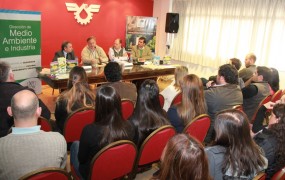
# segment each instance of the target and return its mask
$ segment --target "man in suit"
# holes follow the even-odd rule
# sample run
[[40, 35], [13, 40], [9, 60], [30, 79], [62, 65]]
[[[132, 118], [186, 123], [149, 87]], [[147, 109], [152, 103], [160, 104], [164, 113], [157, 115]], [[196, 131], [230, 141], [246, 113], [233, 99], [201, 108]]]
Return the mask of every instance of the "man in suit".
[[132, 47], [132, 51], [131, 54], [133, 59], [138, 59], [138, 60], [140, 59], [144, 61], [153, 59], [152, 58], [152, 53], [149, 47], [147, 46], [146, 45], [146, 38], [144, 37], [140, 37], [138, 43], [138, 45]]
[[256, 71], [256, 66], [255, 64], [256, 60], [256, 56], [252, 53], [250, 53], [246, 55], [245, 62], [245, 68], [243, 68], [243, 69], [239, 71], [239, 77], [243, 79], [243, 80], [246, 84], [245, 83], [246, 87], [250, 82], [247, 82], [253, 75]]
[[75, 60], [75, 57], [72, 45], [69, 41], [66, 41], [62, 43], [61, 47], [61, 51], [56, 52], [54, 56], [53, 61], [57, 61], [57, 58], [62, 57], [66, 58], [68, 60]]

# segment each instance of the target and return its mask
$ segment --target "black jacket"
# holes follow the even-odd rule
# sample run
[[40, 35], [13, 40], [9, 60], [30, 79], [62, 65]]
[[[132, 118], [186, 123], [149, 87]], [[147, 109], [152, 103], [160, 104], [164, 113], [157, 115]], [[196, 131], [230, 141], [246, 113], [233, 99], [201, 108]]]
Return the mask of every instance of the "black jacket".
[[[13, 95], [22, 90], [27, 89], [33, 91], [33, 90], [23, 86], [17, 83], [13, 82], [1, 82], [0, 85], [0, 137], [6, 136], [10, 127], [14, 124], [13, 119], [7, 112], [7, 107], [10, 106], [11, 106], [11, 100], [13, 96]], [[47, 119], [50, 119], [50, 112], [49, 110], [41, 100], [39, 98], [39, 105], [42, 109], [42, 111], [41, 116], [42, 116]]]

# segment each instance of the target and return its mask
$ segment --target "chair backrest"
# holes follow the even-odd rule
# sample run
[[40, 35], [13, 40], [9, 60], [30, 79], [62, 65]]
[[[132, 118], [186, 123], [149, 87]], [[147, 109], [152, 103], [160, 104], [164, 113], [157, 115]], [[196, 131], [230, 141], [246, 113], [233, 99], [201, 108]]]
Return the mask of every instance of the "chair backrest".
[[92, 180], [112, 179], [116, 179], [124, 176], [132, 172], [137, 154], [137, 149], [135, 145], [135, 144], [130, 141], [126, 140], [122, 140], [120, 141], [114, 142], [105, 147], [96, 154], [93, 158], [91, 162], [90, 176], [88, 177]]
[[165, 100], [164, 96], [161, 94], [159, 94], [159, 99], [161, 107], [162, 108], [163, 108]]
[[93, 108], [80, 108], [69, 115], [66, 120], [64, 125], [63, 134], [67, 142], [67, 143], [75, 141], [80, 139], [81, 133], [84, 127], [89, 124], [93, 123], [95, 118], [95, 109]]
[[127, 120], [132, 114], [134, 110], [134, 105], [132, 101], [128, 99], [122, 99], [121, 103], [122, 109], [122, 115], [125, 120]]
[[71, 178], [69, 174], [64, 170], [60, 168], [54, 167], [50, 167], [48, 168], [42, 168], [31, 172], [21, 177], [20, 176], [20, 180], [55, 180], [71, 180]]
[[255, 112], [253, 116], [252, 115], [251, 123], [253, 123], [256, 117], [258, 110], [265, 104], [270, 101], [271, 101], [271, 97], [273, 96], [269, 95], [266, 97], [260, 102], [258, 107]]
[[282, 168], [282, 169], [275, 173], [271, 179], [272, 180], [285, 180], [285, 167]]
[[189, 135], [194, 137], [200, 141], [202, 144], [207, 134], [208, 130], [210, 126], [211, 121], [210, 116], [209, 116], [206, 114], [202, 114], [196, 117], [191, 121], [187, 124], [183, 131], [184, 133], [189, 134]]
[[235, 107], [234, 105], [232, 109], [235, 109], [243, 112], [243, 106], [241, 105], [235, 105]]
[[137, 158], [136, 167], [148, 164], [154, 162], [159, 161], [164, 148], [171, 137], [175, 135], [175, 130], [172, 126], [168, 125], [167, 125], [159, 128], [150, 134], [143, 142], [140, 148], [139, 153]]
[[52, 127], [50, 121], [49, 123], [49, 119], [48, 121], [47, 119], [43, 117], [39, 117], [38, 120], [38, 125], [41, 125], [41, 130], [46, 131], [47, 132], [52, 131]]
[[283, 92], [281, 89], [276, 92], [274, 94], [271, 99], [272, 102], [276, 102], [276, 101], [281, 99]]
[[265, 180], [266, 178], [266, 173], [262, 172], [258, 174], [252, 179], [255, 180]]
[[177, 94], [174, 98], [171, 103], [171, 107], [173, 105], [179, 104], [182, 100], [182, 92], [181, 92]]

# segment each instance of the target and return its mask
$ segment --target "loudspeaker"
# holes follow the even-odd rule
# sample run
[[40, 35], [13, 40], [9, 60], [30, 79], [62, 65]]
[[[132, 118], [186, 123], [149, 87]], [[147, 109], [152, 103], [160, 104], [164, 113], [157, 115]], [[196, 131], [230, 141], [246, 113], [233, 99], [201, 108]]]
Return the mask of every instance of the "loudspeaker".
[[165, 32], [170, 33], [177, 33], [179, 28], [179, 14], [177, 13], [167, 13], [166, 16], [166, 21]]

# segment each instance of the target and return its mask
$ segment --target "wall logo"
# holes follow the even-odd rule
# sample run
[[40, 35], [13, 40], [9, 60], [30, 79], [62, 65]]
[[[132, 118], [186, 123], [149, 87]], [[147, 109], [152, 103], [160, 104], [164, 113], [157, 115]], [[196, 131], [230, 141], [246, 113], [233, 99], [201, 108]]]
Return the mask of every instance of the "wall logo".
[[[65, 3], [68, 11], [74, 11], [74, 16], [78, 23], [82, 25], [87, 25], [89, 23], [93, 16], [93, 12], [99, 12], [100, 6], [100, 5], [91, 4], [89, 7], [88, 5], [83, 3], [80, 7], [75, 3]], [[81, 18], [80, 14], [84, 9], [87, 14], [87, 17], [84, 19]]]

